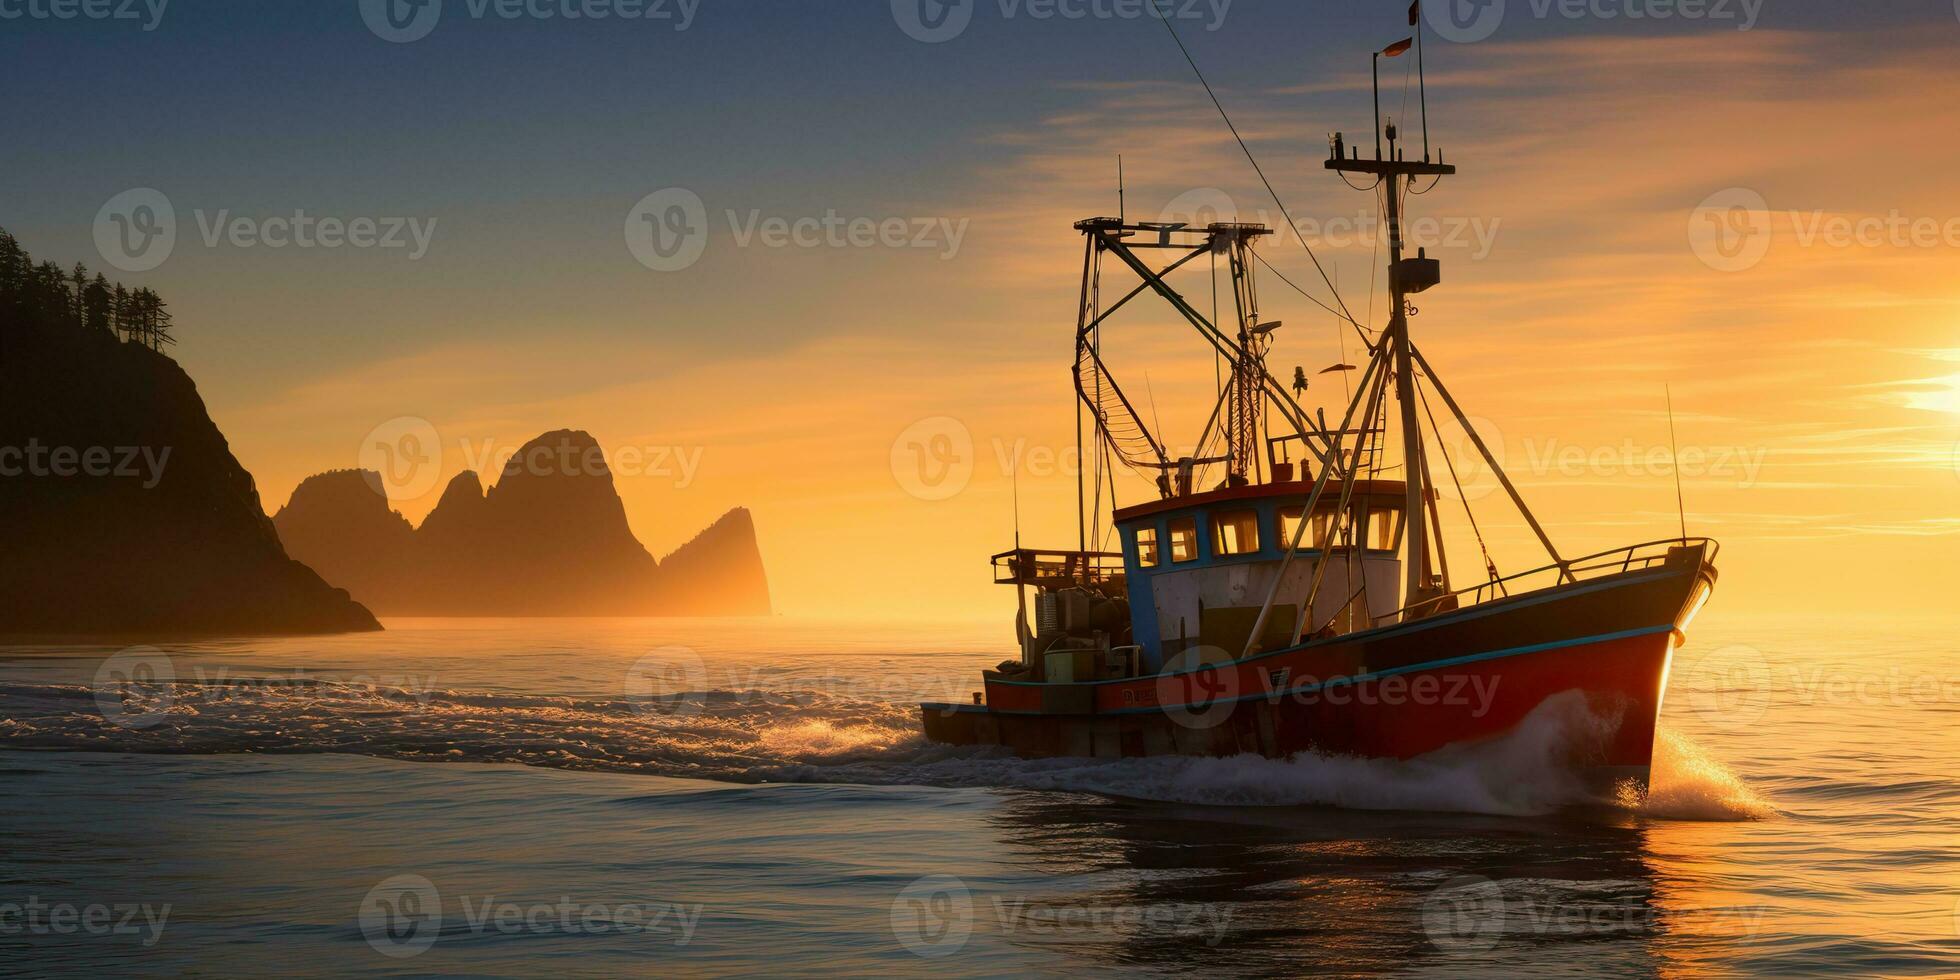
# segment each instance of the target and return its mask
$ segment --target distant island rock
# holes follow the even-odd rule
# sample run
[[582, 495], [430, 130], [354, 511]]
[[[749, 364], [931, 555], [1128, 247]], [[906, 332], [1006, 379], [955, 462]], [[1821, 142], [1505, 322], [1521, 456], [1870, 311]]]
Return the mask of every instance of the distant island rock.
[[544, 434], [518, 450], [488, 491], [472, 470], [455, 476], [418, 529], [390, 507], [377, 472], [350, 469], [319, 474], [304, 480], [272, 520], [288, 550], [385, 616], [767, 615], [770, 611], [769, 592], [752, 519], [747, 509], [734, 509], [665, 559], [656, 561], [633, 535], [598, 443], [585, 431], [561, 430]]
[[381, 629], [368, 610], [287, 554], [261, 505], [253, 479], [234, 457], [189, 376], [157, 348], [169, 342], [154, 293], [150, 310], [138, 318], [135, 295], [76, 269], [71, 283], [52, 264], [32, 265], [12, 237], [0, 232], [0, 549], [0, 635], [31, 637], [167, 637], [362, 631]]

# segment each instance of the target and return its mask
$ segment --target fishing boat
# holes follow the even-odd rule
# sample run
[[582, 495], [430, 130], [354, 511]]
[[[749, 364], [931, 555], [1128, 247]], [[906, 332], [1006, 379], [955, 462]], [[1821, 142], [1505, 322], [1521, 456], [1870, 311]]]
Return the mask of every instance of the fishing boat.
[[[1410, 297], [1441, 285], [1441, 262], [1420, 249], [1406, 256], [1404, 200], [1457, 172], [1429, 147], [1425, 92], [1422, 155], [1415, 159], [1393, 120], [1381, 123], [1378, 80], [1372, 156], [1333, 133], [1324, 169], [1379, 197], [1386, 232], [1388, 315], [1378, 331], [1357, 320], [1340, 300], [1324, 305], [1366, 350], [1365, 364], [1336, 366], [1356, 382], [1338, 423], [1300, 405], [1310, 380], [1296, 367], [1291, 392], [1267, 372], [1278, 322], [1263, 320], [1256, 272], [1271, 228], [1250, 222], [1131, 221], [1124, 217], [1089, 217], [1073, 226], [1086, 240], [1074, 367], [1079, 437], [1093, 436], [1077, 488], [1078, 542], [1067, 550], [1015, 547], [992, 558], [995, 581], [1016, 588], [1018, 656], [985, 673], [971, 703], [921, 704], [923, 733], [935, 743], [999, 747], [1024, 757], [1289, 756], [1308, 752], [1401, 760], [1504, 735], [1553, 698], [1582, 699], [1598, 731], [1570, 745], [1574, 769], [1621, 789], [1644, 790], [1673, 652], [1717, 585], [1716, 542], [1682, 534], [1579, 557], [1563, 554], [1413, 337]], [[1164, 301], [1204, 342], [1199, 351], [1220, 367], [1217, 398], [1193, 453], [1174, 455], [1102, 356], [1111, 315], [1148, 296]], [[1500, 485], [1547, 557], [1533, 568], [1504, 573], [1492, 559], [1460, 483], [1471, 469]], [[1170, 275], [1203, 258], [1228, 270], [1232, 300], [1209, 315], [1171, 285]], [[1471, 582], [1460, 581], [1445, 548], [1444, 526], [1459, 499], [1482, 555]], [[1115, 475], [1123, 467], [1143, 477], [1155, 496], [1118, 507]], [[1130, 285], [1113, 304], [1103, 301], [1106, 264]], [[1439, 420], [1461, 434], [1454, 456]]]

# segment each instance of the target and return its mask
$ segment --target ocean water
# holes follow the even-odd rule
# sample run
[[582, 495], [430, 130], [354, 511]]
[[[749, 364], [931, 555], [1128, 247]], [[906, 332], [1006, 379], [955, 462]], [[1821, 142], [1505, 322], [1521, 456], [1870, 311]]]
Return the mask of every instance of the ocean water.
[[1112, 973], [1252, 975], [1931, 976], [1960, 974], [1960, 651], [1950, 626], [1734, 618], [1711, 609], [1676, 656], [1648, 798], [1596, 800], [1558, 762], [1561, 746], [1596, 725], [1579, 698], [1554, 699], [1505, 739], [1422, 759], [1016, 760], [988, 751], [927, 746], [916, 734], [916, 700], [965, 700], [1012, 643], [1002, 623], [928, 627], [820, 621], [392, 620], [382, 635], [186, 643], [152, 648], [0, 647], [0, 973], [566, 976], [808, 974], [976, 976]]

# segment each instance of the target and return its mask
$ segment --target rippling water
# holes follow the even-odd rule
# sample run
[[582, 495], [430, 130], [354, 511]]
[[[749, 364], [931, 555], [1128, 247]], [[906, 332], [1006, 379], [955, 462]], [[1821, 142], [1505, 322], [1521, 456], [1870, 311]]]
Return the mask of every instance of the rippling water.
[[147, 649], [0, 647], [0, 817], [0, 952], [31, 966], [99, 971], [540, 974], [811, 972], [978, 974], [1079, 971], [1398, 974], [1510, 971], [1593, 974], [1949, 975], [1960, 971], [1959, 674], [1950, 629], [1730, 620], [1711, 612], [1676, 661], [1648, 799], [1593, 800], [1553, 760], [1592, 724], [1579, 698], [1554, 700], [1501, 741], [1402, 763], [1333, 758], [1030, 762], [921, 742], [913, 702], [967, 699], [982, 668], [1004, 657], [999, 624], [932, 628], [803, 621], [397, 620], [381, 635], [199, 643]]

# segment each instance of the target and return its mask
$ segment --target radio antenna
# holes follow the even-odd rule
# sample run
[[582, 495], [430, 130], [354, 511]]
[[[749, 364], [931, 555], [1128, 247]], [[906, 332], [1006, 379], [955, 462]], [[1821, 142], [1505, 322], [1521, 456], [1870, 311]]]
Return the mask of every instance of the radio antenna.
[[1126, 222], [1125, 185], [1124, 177], [1123, 158], [1119, 153], [1118, 161], [1119, 217], [1119, 221]]

